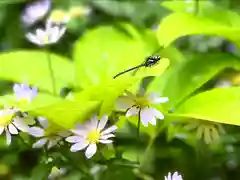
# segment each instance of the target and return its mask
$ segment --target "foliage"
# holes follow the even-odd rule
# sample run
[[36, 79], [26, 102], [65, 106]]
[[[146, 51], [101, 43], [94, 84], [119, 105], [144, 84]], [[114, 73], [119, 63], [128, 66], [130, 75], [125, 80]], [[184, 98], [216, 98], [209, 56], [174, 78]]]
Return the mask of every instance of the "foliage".
[[[47, 46], [43, 43], [41, 47], [27, 41], [26, 33], [34, 31], [45, 23], [49, 13], [30, 26], [14, 19], [22, 19], [24, 7], [32, 2], [25, 0], [11, 0], [0, 2], [0, 84], [0, 124], [9, 129], [11, 118], [17, 116], [23, 118], [26, 123], [31, 119], [40, 128], [42, 123], [35, 120], [42, 116], [49, 121], [48, 134], [63, 130], [73, 134], [76, 123], [85, 124], [95, 115], [101, 118], [108, 114], [109, 120], [107, 126], [116, 125], [118, 128], [115, 134], [114, 143], [98, 145], [98, 151], [91, 159], [87, 159], [82, 152], [72, 152], [65, 135], [54, 148], [31, 148], [36, 139], [28, 131], [15, 134], [10, 146], [6, 146], [4, 132], [0, 137], [1, 160], [0, 165], [0, 176], [4, 179], [47, 179], [50, 174], [57, 174], [59, 179], [124, 179], [142, 179], [146, 180], [163, 179], [168, 172], [180, 171], [184, 180], [193, 179], [239, 179], [238, 165], [240, 161], [238, 144], [240, 139], [239, 133], [240, 117], [238, 110], [240, 104], [239, 81], [240, 61], [238, 48], [240, 44], [240, 26], [239, 3], [231, 0], [211, 1], [186, 0], [160, 1], [143, 0], [138, 2], [126, 1], [91, 1], [59, 0], [53, 1], [51, 12], [61, 9], [59, 18], [68, 16], [70, 21], [60, 26], [66, 27], [66, 33], [54, 44]], [[31, 102], [18, 100], [16, 92], [11, 89], [17, 83], [25, 83], [38, 88], [38, 92]], [[119, 110], [116, 105], [120, 97], [130, 92], [135, 95], [135, 104], [128, 107], [127, 112], [132, 108], [140, 108], [139, 113], [135, 116], [128, 117], [125, 111]], [[158, 119], [156, 124], [150, 123], [152, 116], [148, 116], [149, 126], [145, 127], [141, 122], [141, 110], [150, 107], [161, 113], [153, 117], [165, 116], [163, 120]], [[153, 92], [169, 99], [166, 103], [155, 104], [144, 97]], [[189, 42], [192, 37], [208, 37], [209, 41], [202, 40], [201, 45], [207, 50], [203, 53]], [[149, 67], [143, 65], [149, 55], [161, 55], [160, 62]], [[96, 128], [96, 132], [90, 137], [98, 138], [95, 144], [104, 136], [103, 129]], [[3, 110], [9, 107], [18, 110], [14, 116], [4, 116]], [[116, 74], [138, 65], [142, 66], [135, 71], [125, 73], [115, 78]], [[84, 128], [84, 132], [93, 127], [88, 124]], [[89, 138], [89, 134], [84, 134], [85, 139]], [[47, 134], [36, 138], [46, 138]], [[90, 14], [84, 7], [90, 8]], [[199, 45], [198, 41], [192, 42]]]

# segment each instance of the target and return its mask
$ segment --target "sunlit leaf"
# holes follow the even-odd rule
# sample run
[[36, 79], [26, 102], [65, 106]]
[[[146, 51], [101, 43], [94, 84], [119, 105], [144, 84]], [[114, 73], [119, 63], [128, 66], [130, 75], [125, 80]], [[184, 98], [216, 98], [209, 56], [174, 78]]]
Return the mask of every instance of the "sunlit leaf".
[[176, 109], [173, 114], [174, 116], [178, 116], [206, 120], [221, 123], [235, 125], [240, 125], [240, 116], [238, 110], [239, 112], [240, 100], [240, 88], [238, 87], [233, 87], [231, 88], [223, 88], [215, 89], [201, 93], [198, 94], [192, 97], [187, 100]]
[[[17, 51], [5, 53], [0, 54], [0, 78], [6, 80], [14, 81], [19, 82], [26, 82], [32, 85], [36, 85], [41, 89], [46, 91], [53, 92], [52, 84], [49, 67], [48, 65], [47, 54], [46, 52], [36, 51], [28, 51]], [[68, 85], [72, 85], [74, 80], [74, 70], [71, 62], [67, 59], [63, 57], [53, 54], [50, 55], [52, 63], [56, 85], [57, 91], [60, 92], [60, 89]]]
[[167, 108], [168, 110], [176, 105], [182, 101], [188, 96], [205, 83], [211, 79], [216, 75], [223, 70], [227, 68], [232, 68], [240, 71], [240, 63], [238, 59], [234, 56], [228, 54], [218, 53], [214, 54], [194, 55], [191, 59], [173, 67], [165, 72], [162, 76], [155, 78], [153, 82], [150, 84], [149, 91], [154, 91], [158, 92], [163, 96], [169, 97], [169, 101], [165, 104], [162, 105]]
[[177, 39], [183, 36], [191, 35], [196, 34], [211, 35], [220, 36], [225, 38], [236, 43], [237, 44], [240, 39], [240, 35], [239, 34], [240, 30], [240, 26], [233, 26], [229, 24], [218, 22], [210, 18], [198, 16], [196, 16], [189, 14], [177, 12], [173, 13], [166, 17], [162, 20], [157, 31], [157, 34], [158, 40], [160, 44], [161, 45], [165, 47], [167, 46]]
[[89, 31], [76, 43], [74, 51], [74, 56], [76, 68], [78, 85], [82, 87], [85, 87], [102, 83], [105, 83], [113, 78], [114, 75], [131, 67], [141, 64], [144, 60], [146, 56], [146, 52], [144, 49], [144, 44], [141, 40], [132, 38], [125, 33], [111, 26], [106, 26], [104, 27], [100, 27]]

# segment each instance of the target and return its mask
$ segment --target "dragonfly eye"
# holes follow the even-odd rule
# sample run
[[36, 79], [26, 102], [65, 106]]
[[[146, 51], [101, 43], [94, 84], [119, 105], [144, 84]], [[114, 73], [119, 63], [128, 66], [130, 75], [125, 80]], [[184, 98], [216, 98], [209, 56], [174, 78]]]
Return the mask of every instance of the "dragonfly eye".
[[160, 56], [149, 56], [146, 60], [144, 64], [145, 67], [150, 67], [156, 64], [161, 58]]

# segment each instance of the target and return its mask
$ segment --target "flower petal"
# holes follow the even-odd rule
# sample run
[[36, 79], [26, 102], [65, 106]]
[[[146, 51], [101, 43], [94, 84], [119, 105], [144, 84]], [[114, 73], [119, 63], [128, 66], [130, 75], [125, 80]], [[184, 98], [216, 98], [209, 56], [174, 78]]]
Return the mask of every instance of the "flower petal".
[[116, 130], [118, 128], [116, 127], [118, 126], [114, 125], [108, 128], [102, 132], [101, 131], [101, 135], [106, 135]]
[[120, 110], [126, 110], [134, 105], [134, 103], [133, 99], [127, 96], [121, 96], [123, 97], [119, 97], [116, 102], [116, 107]]
[[40, 148], [44, 146], [46, 144], [47, 140], [46, 138], [42, 138], [36, 142], [31, 146], [34, 148]]
[[86, 140], [81, 136], [69, 136], [71, 137], [67, 137], [65, 140], [68, 142], [73, 143], [83, 142]]
[[97, 149], [97, 145], [95, 144], [90, 144], [87, 148], [85, 152], [85, 156], [89, 159], [90, 158], [96, 153]]
[[18, 134], [18, 130], [16, 128], [13, 124], [9, 124], [8, 127], [8, 129], [10, 133], [15, 135]]
[[148, 95], [148, 99], [150, 100], [152, 104], [157, 104], [164, 103], [168, 101], [168, 98], [166, 97], [161, 97], [156, 93], [151, 93]]
[[90, 129], [96, 129], [98, 126], [99, 121], [96, 115], [94, 115], [91, 119], [89, 124], [88, 123], [87, 121], [88, 126], [89, 125], [89, 128]]
[[44, 129], [37, 127], [31, 127], [28, 129], [28, 133], [33, 136], [36, 137], [43, 137], [44, 135]]
[[105, 139], [107, 140], [99, 140], [100, 143], [107, 144], [114, 142], [111, 140]]
[[151, 108], [153, 113], [154, 113], [155, 117], [157, 117], [159, 119], [164, 119], [164, 115], [158, 110], [154, 108]]
[[75, 144], [71, 146], [71, 147], [70, 151], [73, 152], [79, 151], [85, 148], [90, 144], [86, 142], [79, 142]]
[[46, 129], [49, 125], [48, 120], [46, 118], [42, 117], [38, 117], [38, 121], [43, 128]]
[[99, 138], [105, 140], [112, 137], [116, 137], [115, 136], [114, 134], [107, 134], [102, 136]]
[[139, 108], [133, 107], [131, 107], [126, 113], [126, 117], [138, 115], [139, 111]]
[[14, 125], [20, 130], [24, 132], [27, 132], [29, 128], [28, 125], [26, 125], [22, 118], [18, 117], [16, 117], [13, 122]]
[[103, 130], [106, 125], [108, 120], [108, 116], [103, 116], [99, 122], [98, 127], [98, 128], [101, 132], [102, 128]]
[[141, 110], [140, 114], [140, 118], [143, 125], [143, 126], [147, 127], [149, 122], [150, 122], [150, 121], [154, 123], [154, 122], [153, 118], [154, 120], [155, 118], [153, 111], [152, 112], [151, 108], [145, 108]]
[[6, 144], [9, 145], [11, 144], [11, 135], [7, 129], [6, 130]]

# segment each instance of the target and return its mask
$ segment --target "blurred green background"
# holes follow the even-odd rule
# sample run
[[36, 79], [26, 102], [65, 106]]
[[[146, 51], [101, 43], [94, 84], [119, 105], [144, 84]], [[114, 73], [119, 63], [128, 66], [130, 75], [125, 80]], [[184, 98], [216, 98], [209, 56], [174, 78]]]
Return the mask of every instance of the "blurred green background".
[[[143, 132], [140, 139], [131, 132], [136, 132], [136, 127], [130, 122], [119, 131], [116, 139], [117, 153], [116, 158], [108, 160], [96, 159], [88, 161], [80, 154], [71, 154], [68, 149], [62, 149], [62, 153], [51, 151], [51, 156], [59, 160], [54, 166], [67, 168], [67, 173], [63, 176], [54, 179], [69, 180], [87, 179], [102, 180], [162, 180], [168, 172], [180, 171], [185, 180], [240, 180], [240, 128], [235, 125], [240, 125], [239, 106], [228, 106], [228, 101], [233, 101], [233, 96], [239, 99], [240, 89], [232, 91], [231, 87], [239, 88], [240, 82], [240, 64], [238, 47], [240, 42], [240, 19], [238, 15], [240, 11], [240, 1], [234, 0], [143, 0], [53, 0], [51, 10], [42, 18], [30, 25], [23, 23], [22, 17], [26, 7], [38, 1], [32, 0], [0, 0], [0, 53], [25, 50], [40, 50], [37, 46], [29, 42], [25, 37], [26, 33], [44, 25], [45, 19], [56, 11], [62, 10], [56, 17], [61, 19], [61, 14], [73, 12], [72, 18], [67, 25], [67, 32], [59, 42], [50, 47], [52, 52], [73, 61], [73, 54], [75, 43], [90, 32], [102, 27], [112, 27], [127, 36], [142, 37], [149, 55], [155, 51], [166, 42], [166, 49], [159, 53], [163, 56], [170, 59], [170, 67], [159, 80], [153, 81], [149, 87], [149, 91], [154, 90], [171, 99], [170, 103], [166, 105], [165, 110], [174, 110], [179, 106], [179, 113], [186, 113], [186, 116], [171, 116], [171, 111], [166, 119], [166, 123], [161, 121], [163, 128], [159, 130], [156, 139], [149, 146], [149, 133]], [[43, 180], [52, 168], [51, 160], [44, 158], [42, 150], [32, 149], [16, 143], [9, 147], [5, 146], [5, 138], [0, 136], [0, 179], [7, 180]], [[17, 77], [10, 77], [19, 69], [24, 72], [27, 64], [21, 64], [22, 58], [28, 56], [18, 57], [18, 66], [13, 69], [10, 75], [0, 75], [0, 96], [12, 91], [12, 86]], [[186, 99], [199, 93], [215, 89], [216, 88], [231, 88], [223, 97], [220, 91], [211, 93], [194, 105]], [[199, 18], [188, 23], [183, 24], [180, 16], [176, 15], [168, 25], [160, 26], [164, 19], [172, 13], [178, 12]], [[95, 49], [98, 49], [107, 34], [99, 30], [101, 37], [87, 49], [88, 53]], [[142, 51], [136, 48], [130, 53], [120, 57], [129, 57], [129, 59], [122, 59], [123, 62], [131, 61], [130, 57], [141, 57]], [[219, 28], [214, 26], [215, 22], [221, 24], [227, 24], [230, 29]], [[120, 46], [116, 51], [116, 57], [125, 53]], [[66, 158], [62, 157], [61, 153], [72, 156], [72, 161], [68, 162]], [[174, 32], [182, 29], [181, 37], [174, 37]], [[110, 39], [106, 40], [112, 42], [111, 47], [117, 44], [118, 39]], [[213, 6], [205, 7], [203, 2], [212, 2]], [[83, 176], [84, 171], [88, 171], [91, 176], [87, 178]], [[165, 32], [169, 32], [171, 46], [169, 44]], [[4, 72], [3, 68], [7, 67], [0, 63], [0, 71]], [[68, 163], [76, 164], [76, 169], [70, 167]], [[198, 116], [194, 116], [192, 112], [200, 112]], [[211, 104], [212, 101], [219, 101], [219, 104]], [[165, 42], [161, 43], [161, 38], [166, 37]], [[65, 84], [69, 89], [74, 85]], [[140, 156], [141, 161], [140, 168], [138, 162]], [[188, 111], [187, 106], [194, 107]], [[60, 68], [61, 76], [65, 75]], [[92, 61], [86, 57], [86, 62]], [[199, 119], [216, 121], [203, 121]], [[176, 5], [170, 4], [176, 1]], [[204, 18], [210, 18], [206, 22]], [[87, 7], [90, 11], [85, 12]], [[216, 6], [221, 9], [214, 8]]]

